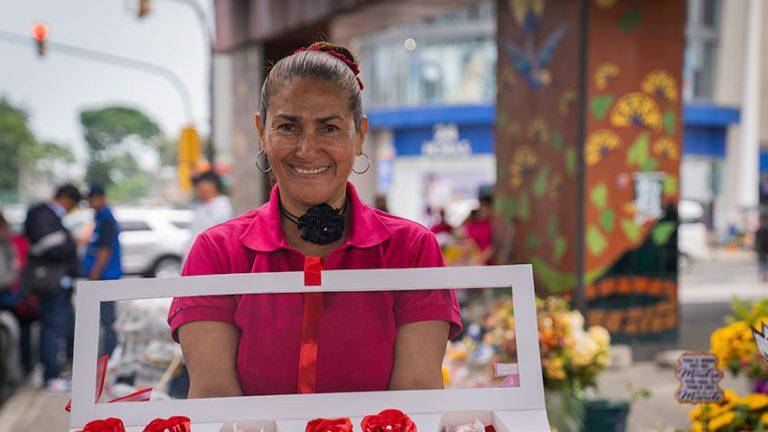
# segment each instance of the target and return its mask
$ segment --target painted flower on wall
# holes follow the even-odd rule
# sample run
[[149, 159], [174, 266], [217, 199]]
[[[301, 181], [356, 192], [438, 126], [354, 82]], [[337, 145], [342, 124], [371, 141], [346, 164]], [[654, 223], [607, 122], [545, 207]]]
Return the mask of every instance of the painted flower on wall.
[[619, 71], [619, 67], [614, 63], [609, 62], [605, 62], [598, 67], [594, 77], [596, 86], [598, 90], [605, 90], [608, 86], [618, 75]]
[[517, 189], [522, 185], [524, 176], [538, 163], [538, 158], [535, 152], [528, 146], [519, 146], [513, 155], [509, 173], [510, 179], [510, 185], [513, 189]]
[[549, 142], [550, 137], [550, 133], [549, 128], [545, 120], [541, 117], [535, 117], [530, 123], [528, 127], [528, 137], [533, 141], [541, 144]]
[[599, 130], [592, 133], [587, 139], [585, 150], [585, 161], [588, 166], [594, 166], [609, 153], [619, 147], [622, 143], [620, 137], [614, 132], [610, 130]]
[[656, 70], [647, 74], [643, 79], [641, 83], [641, 88], [645, 93], [670, 102], [675, 102], [678, 98], [678, 92], [677, 83], [670, 73], [662, 70]]
[[612, 109], [610, 116], [610, 122], [613, 127], [639, 127], [649, 129], [653, 131], [659, 131], [662, 125], [662, 114], [658, 105], [654, 99], [644, 93], [638, 92], [634, 92], [622, 96]]
[[659, 156], [662, 156], [674, 161], [678, 159], [679, 155], [679, 150], [678, 146], [675, 141], [670, 138], [662, 137], [664, 138], [660, 138], [653, 143], [652, 148], [653, 153]]

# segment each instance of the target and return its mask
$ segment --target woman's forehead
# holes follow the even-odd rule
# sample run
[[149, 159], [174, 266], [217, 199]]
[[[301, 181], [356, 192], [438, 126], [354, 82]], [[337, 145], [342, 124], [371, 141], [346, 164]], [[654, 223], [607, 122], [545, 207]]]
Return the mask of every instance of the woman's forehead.
[[286, 115], [295, 117], [324, 118], [335, 116], [343, 118], [351, 116], [348, 99], [342, 89], [337, 84], [315, 79], [296, 79], [287, 83], [271, 98], [269, 111], [275, 116], [280, 115]]

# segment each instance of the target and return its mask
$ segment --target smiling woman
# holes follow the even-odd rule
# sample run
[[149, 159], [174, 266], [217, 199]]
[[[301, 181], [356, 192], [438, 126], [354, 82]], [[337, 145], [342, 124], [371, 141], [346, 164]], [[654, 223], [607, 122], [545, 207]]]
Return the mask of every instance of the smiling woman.
[[[278, 181], [267, 204], [199, 235], [186, 261], [182, 275], [292, 271], [301, 271], [307, 263], [321, 262], [324, 269], [353, 269], [439, 267], [446, 265], [434, 236], [421, 225], [371, 208], [360, 201], [348, 179], [357, 156], [366, 156], [361, 152], [369, 123], [362, 112], [357, 62], [348, 50], [322, 41], [280, 60], [269, 73], [262, 88], [260, 111], [255, 119], [261, 146], [257, 159], [259, 169], [273, 172]], [[391, 389], [430, 389], [443, 387], [441, 366], [448, 338], [457, 335], [461, 329], [458, 305], [454, 294], [451, 290], [360, 292], [186, 297], [174, 299], [168, 318], [174, 339], [180, 341], [190, 376], [189, 398], [315, 392], [364, 391]]]

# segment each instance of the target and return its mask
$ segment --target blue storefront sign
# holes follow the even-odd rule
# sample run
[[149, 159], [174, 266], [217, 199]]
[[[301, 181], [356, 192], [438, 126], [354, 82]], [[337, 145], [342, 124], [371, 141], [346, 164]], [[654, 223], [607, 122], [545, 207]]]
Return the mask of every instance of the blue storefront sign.
[[[371, 110], [367, 113], [371, 130], [388, 129], [392, 131], [396, 156], [448, 156], [454, 154], [458, 157], [465, 155], [468, 146], [472, 154], [492, 154], [494, 150], [494, 135], [495, 105], [454, 105], [452, 106], [429, 106]], [[684, 135], [683, 146], [683, 154], [723, 159], [726, 154], [726, 139], [728, 127], [739, 122], [740, 113], [737, 108], [725, 107], [708, 104], [686, 104], [683, 110]], [[762, 151], [760, 167], [762, 173], [768, 171], [768, 153]]]

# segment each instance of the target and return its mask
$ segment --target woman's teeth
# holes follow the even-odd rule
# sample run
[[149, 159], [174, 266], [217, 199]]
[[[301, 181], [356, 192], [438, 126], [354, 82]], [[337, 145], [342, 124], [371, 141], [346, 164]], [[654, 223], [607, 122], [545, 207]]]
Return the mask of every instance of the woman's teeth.
[[319, 174], [325, 171], [330, 167], [327, 166], [323, 167], [310, 169], [295, 167], [292, 168], [298, 173], [302, 175], [314, 175]]

